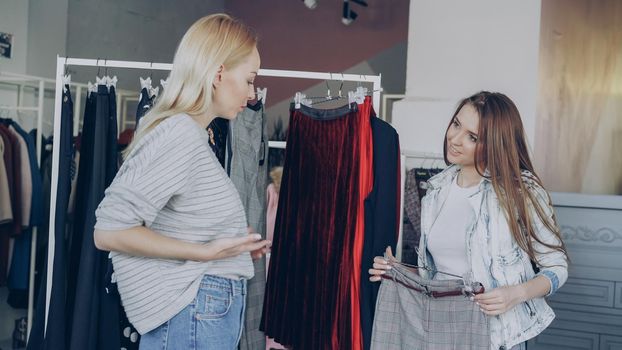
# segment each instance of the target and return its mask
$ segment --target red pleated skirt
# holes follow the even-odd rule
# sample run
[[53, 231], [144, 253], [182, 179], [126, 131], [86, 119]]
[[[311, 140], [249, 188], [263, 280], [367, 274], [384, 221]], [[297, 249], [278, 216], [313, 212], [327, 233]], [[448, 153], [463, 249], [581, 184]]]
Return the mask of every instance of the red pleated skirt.
[[284, 169], [281, 186], [261, 324], [261, 330], [280, 343], [296, 350], [311, 349], [362, 349], [359, 302], [361, 271], [361, 258], [364, 235], [364, 201], [373, 184], [372, 155], [373, 149], [370, 120], [371, 101], [368, 97], [363, 104], [327, 110], [320, 110], [303, 106], [299, 109], [291, 108]]

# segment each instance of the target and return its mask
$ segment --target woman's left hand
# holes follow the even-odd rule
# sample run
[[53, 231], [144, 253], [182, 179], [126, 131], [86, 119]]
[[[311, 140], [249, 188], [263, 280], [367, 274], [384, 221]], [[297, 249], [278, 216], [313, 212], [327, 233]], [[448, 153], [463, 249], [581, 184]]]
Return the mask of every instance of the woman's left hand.
[[[250, 252], [252, 260], [257, 260], [261, 258], [269, 252], [272, 244], [273, 243], [269, 241], [267, 246], [264, 247]], [[249, 226], [247, 230], [249, 234], [257, 234], [253, 228]]]
[[519, 303], [524, 301], [522, 297], [522, 288], [519, 284], [518, 286], [506, 286], [497, 288], [485, 293], [479, 294], [472, 297], [472, 300], [476, 302], [484, 313], [491, 316], [502, 314], [511, 309]]

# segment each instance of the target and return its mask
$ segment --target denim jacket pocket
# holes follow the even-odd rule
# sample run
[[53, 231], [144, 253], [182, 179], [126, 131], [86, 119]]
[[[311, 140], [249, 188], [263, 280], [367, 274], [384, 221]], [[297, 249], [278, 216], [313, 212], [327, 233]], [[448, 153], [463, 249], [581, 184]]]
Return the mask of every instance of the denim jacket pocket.
[[497, 257], [498, 262], [502, 266], [511, 266], [519, 264], [522, 260], [522, 253], [521, 248], [516, 246], [504, 252], [500, 253]]
[[219, 288], [209, 288], [203, 289], [203, 288], [199, 290], [199, 294], [197, 298], [196, 317], [198, 319], [217, 319], [222, 318], [228, 313], [232, 303], [232, 296], [230, 291]]

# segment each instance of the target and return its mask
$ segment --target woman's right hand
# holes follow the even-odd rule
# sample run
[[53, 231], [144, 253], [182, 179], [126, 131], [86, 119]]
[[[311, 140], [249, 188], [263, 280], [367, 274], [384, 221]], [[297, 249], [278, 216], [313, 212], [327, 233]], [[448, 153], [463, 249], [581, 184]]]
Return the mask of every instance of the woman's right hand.
[[204, 260], [217, 260], [237, 256], [243, 253], [256, 251], [269, 248], [273, 242], [261, 239], [261, 235], [254, 233], [243, 237], [224, 238], [214, 239], [204, 246], [206, 248], [205, 255], [206, 255]]
[[[386, 272], [386, 271], [392, 269], [388, 262], [384, 257], [380, 256], [375, 256], [373, 264], [373, 268], [369, 270], [370, 277], [370, 281], [375, 282], [380, 281], [382, 277]], [[391, 248], [390, 246], [386, 248], [385, 254], [387, 258], [394, 259]]]

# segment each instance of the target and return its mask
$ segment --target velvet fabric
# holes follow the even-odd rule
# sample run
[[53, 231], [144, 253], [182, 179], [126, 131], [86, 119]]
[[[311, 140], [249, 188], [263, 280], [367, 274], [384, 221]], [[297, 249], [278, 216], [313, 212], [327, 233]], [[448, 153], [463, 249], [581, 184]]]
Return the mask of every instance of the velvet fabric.
[[372, 151], [370, 121], [370, 106], [352, 104], [338, 109], [320, 110], [303, 106], [299, 109], [291, 109], [284, 169], [280, 192], [271, 257], [264, 302], [261, 329], [281, 344], [298, 350], [309, 349], [361, 349], [360, 322], [356, 318], [360, 311], [358, 294], [361, 261], [364, 217], [363, 202], [372, 185], [371, 163]]
[[360, 133], [355, 141], [359, 143], [359, 171], [360, 175], [359, 182], [359, 196], [357, 200], [357, 217], [355, 238], [354, 239], [351, 281], [350, 298], [352, 318], [351, 320], [352, 328], [351, 336], [352, 338], [352, 349], [363, 349], [363, 340], [361, 324], [361, 271], [363, 251], [365, 238], [365, 202], [373, 187], [374, 180], [373, 163], [373, 141], [371, 125], [372, 105], [371, 97], [367, 95], [363, 104], [359, 105], [359, 120], [361, 124], [361, 128]]

